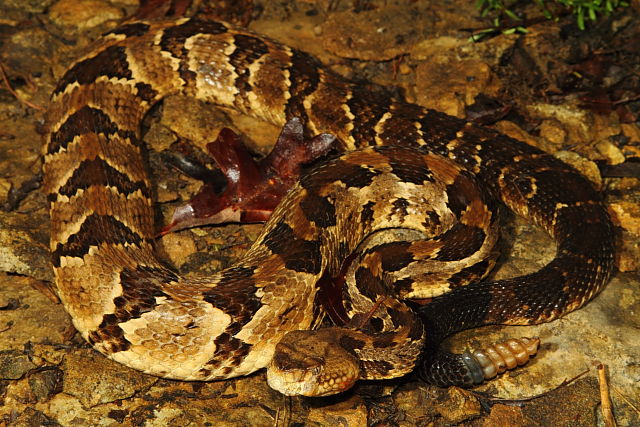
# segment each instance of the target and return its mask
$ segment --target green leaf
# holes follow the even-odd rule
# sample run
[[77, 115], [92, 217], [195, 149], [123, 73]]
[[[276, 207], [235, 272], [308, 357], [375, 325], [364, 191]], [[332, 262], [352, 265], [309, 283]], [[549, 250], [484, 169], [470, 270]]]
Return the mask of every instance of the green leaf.
[[[520, 21], [523, 19], [519, 16], [519, 12], [525, 7], [527, 2], [535, 4], [546, 19], [550, 19], [558, 20], [547, 6], [549, 1], [559, 4], [570, 9], [576, 17], [576, 23], [581, 30], [585, 30], [585, 18], [594, 21], [598, 19], [599, 15], [603, 13], [608, 15], [618, 8], [630, 7], [630, 0], [475, 0], [476, 6], [482, 17], [493, 15], [492, 22], [493, 27], [487, 32], [481, 32], [472, 36], [469, 40], [478, 41], [490, 34], [496, 33], [501, 25], [501, 18], [505, 16], [515, 21]], [[501, 30], [503, 34], [524, 33], [527, 31], [523, 26], [519, 25]]]
[[506, 9], [505, 10], [505, 14], [511, 18], [513, 20], [520, 20], [520, 19], [513, 11]]
[[577, 16], [577, 23], [580, 30], [584, 30], [585, 28], [583, 10], [581, 9], [579, 9]]

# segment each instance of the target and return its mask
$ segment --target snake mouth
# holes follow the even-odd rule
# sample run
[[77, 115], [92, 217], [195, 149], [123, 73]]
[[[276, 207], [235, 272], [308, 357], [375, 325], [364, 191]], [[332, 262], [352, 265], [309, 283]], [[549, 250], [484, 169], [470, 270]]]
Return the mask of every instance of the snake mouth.
[[[322, 340], [317, 340], [317, 331], [293, 331], [286, 335], [282, 341], [277, 344], [272, 360], [267, 369], [267, 381], [270, 387], [285, 395], [320, 396], [327, 396], [339, 393], [351, 388], [360, 377], [360, 366], [357, 360], [340, 350], [334, 353], [335, 347], [329, 346]], [[311, 340], [314, 345], [307, 346]], [[320, 351], [319, 346], [325, 349]]]
[[267, 369], [267, 381], [269, 386], [275, 390], [287, 396], [301, 395], [306, 396], [316, 396], [318, 391], [317, 375], [321, 369], [303, 370], [295, 370], [283, 371], [272, 366]]
[[267, 369], [267, 381], [270, 387], [283, 394], [289, 396], [297, 395], [318, 397], [334, 395], [347, 390], [352, 387], [359, 378], [358, 373], [354, 374], [348, 370], [341, 372], [326, 373], [321, 365], [307, 370], [305, 369], [296, 369], [284, 371], [277, 368], [272, 365]]

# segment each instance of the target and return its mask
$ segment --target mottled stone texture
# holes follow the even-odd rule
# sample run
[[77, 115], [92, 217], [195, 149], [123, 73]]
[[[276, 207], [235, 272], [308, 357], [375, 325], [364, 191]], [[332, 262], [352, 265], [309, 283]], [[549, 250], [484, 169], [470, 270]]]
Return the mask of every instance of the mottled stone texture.
[[[45, 106], [57, 79], [90, 38], [115, 26], [114, 20], [135, 11], [135, 2], [118, 2], [122, 10], [105, 1], [58, 2], [31, 0], [27, 3], [6, 1], [0, 8], [3, 17], [0, 48], [3, 68], [16, 94], [0, 89], [0, 204], [11, 201], [16, 210], [0, 212], [0, 367], [0, 425], [117, 425], [290, 425], [363, 425], [367, 422], [402, 426], [457, 423], [482, 426], [543, 425], [593, 426], [601, 422], [595, 363], [607, 364], [615, 417], [620, 425], [639, 425], [640, 417], [621, 396], [638, 406], [640, 302], [638, 297], [639, 185], [638, 178], [604, 179], [611, 208], [621, 232], [620, 272], [591, 304], [557, 322], [528, 328], [494, 328], [462, 334], [452, 340], [453, 347], [478, 346], [510, 336], [540, 336], [542, 345], [538, 355], [529, 364], [479, 388], [492, 396], [511, 399], [543, 395], [514, 407], [472, 393], [428, 387], [409, 378], [380, 385], [362, 384], [349, 394], [316, 401], [284, 397], [269, 389], [262, 374], [223, 382], [190, 383], [159, 380], [125, 368], [87, 349], [47, 285], [52, 279], [47, 248], [48, 222], [45, 196], [36, 189], [18, 203], [15, 190], [30, 188], [30, 181], [39, 170], [40, 137], [35, 130], [43, 115], [35, 106]], [[593, 159], [613, 164], [624, 158], [640, 157], [640, 129], [620, 111], [600, 115], [579, 107], [569, 97], [551, 98], [572, 74], [572, 64], [584, 60], [571, 45], [602, 52], [627, 52], [625, 61], [607, 75], [608, 82], [625, 80], [625, 67], [638, 67], [637, 57], [625, 50], [626, 40], [638, 39], [640, 19], [632, 8], [585, 33], [572, 33], [568, 20], [534, 26], [518, 45], [516, 36], [499, 36], [480, 44], [470, 44], [458, 29], [484, 26], [469, 1], [423, 8], [414, 2], [392, 6], [374, 0], [372, 11], [351, 10], [351, 2], [338, 2], [337, 10], [326, 11], [327, 2], [299, 2], [291, 9], [268, 1], [251, 28], [311, 53], [349, 77], [368, 80], [403, 89], [408, 99], [463, 117], [479, 93], [497, 97], [518, 112], [497, 126], [504, 132], [550, 151], [571, 150], [563, 158], [593, 177]], [[159, 242], [183, 270], [206, 272], [228, 265], [255, 238], [259, 225], [186, 231]], [[166, 102], [162, 122], [153, 122], [145, 141], [160, 150], [173, 141], [173, 135], [213, 139], [218, 129], [231, 123], [197, 102]], [[552, 242], [536, 228], [517, 221], [506, 229], [506, 256], [496, 276], [502, 278], [537, 270], [553, 256]], [[157, 171], [158, 193], [166, 202], [184, 201], [197, 190], [197, 184], [166, 170], [152, 151], [149, 159]], [[267, 152], [265, 145], [274, 141], [279, 130], [233, 114], [230, 120], [259, 152]], [[567, 386], [556, 387], [588, 370], [584, 376]], [[208, 119], [189, 123], [185, 115]], [[159, 209], [167, 216], [172, 208], [163, 204]], [[342, 58], [360, 58], [355, 64]]]

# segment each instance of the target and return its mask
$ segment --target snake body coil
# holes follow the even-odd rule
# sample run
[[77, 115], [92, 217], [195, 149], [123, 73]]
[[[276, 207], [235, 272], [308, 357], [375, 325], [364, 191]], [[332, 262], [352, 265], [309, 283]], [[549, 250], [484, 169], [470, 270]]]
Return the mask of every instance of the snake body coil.
[[[268, 365], [279, 342], [288, 331], [316, 328], [322, 316], [315, 284], [321, 275], [338, 271], [341, 263], [370, 233], [400, 226], [437, 236], [411, 242], [381, 239], [364, 251], [352, 274], [377, 290], [358, 289], [375, 304], [385, 278], [393, 278], [392, 291], [403, 297], [439, 297], [421, 310], [428, 345], [460, 329], [493, 323], [526, 324], [548, 321], [583, 305], [603, 287], [613, 270], [614, 240], [610, 218], [591, 185], [571, 167], [531, 146], [451, 116], [365, 90], [322, 68], [312, 57], [263, 37], [222, 23], [186, 18], [172, 21], [130, 23], [108, 33], [64, 74], [53, 94], [48, 114], [45, 153], [45, 189], [51, 204], [51, 248], [59, 296], [78, 330], [97, 350], [119, 362], [154, 375], [187, 380], [210, 380], [248, 374]], [[281, 126], [291, 117], [301, 117], [310, 134], [331, 133], [338, 137], [344, 151], [373, 146], [332, 160], [302, 179], [276, 210], [255, 244], [239, 262], [211, 277], [187, 280], [158, 260], [152, 246], [154, 231], [150, 184], [140, 134], [140, 120], [157, 101], [177, 92], [258, 117]], [[476, 180], [510, 209], [542, 226], [558, 243], [556, 259], [536, 273], [514, 279], [460, 286], [485, 275], [492, 263], [494, 217], [489, 198], [475, 188]], [[422, 323], [398, 301], [385, 304], [391, 320], [370, 321], [364, 341], [347, 333], [341, 343], [351, 354], [374, 354], [367, 348], [395, 347], [407, 358], [402, 367], [381, 365], [374, 358], [365, 364], [371, 378], [400, 375], [412, 369], [425, 338]], [[434, 348], [427, 356], [423, 376], [440, 384], [469, 382], [461, 360]], [[423, 211], [420, 191], [437, 191], [445, 196], [442, 206]], [[411, 270], [425, 260], [441, 266], [440, 275]], [[422, 280], [427, 276], [438, 276], [435, 285], [423, 289]], [[448, 216], [459, 222], [447, 229], [438, 225]], [[379, 274], [366, 274], [381, 265]], [[379, 190], [379, 180], [388, 190]]]

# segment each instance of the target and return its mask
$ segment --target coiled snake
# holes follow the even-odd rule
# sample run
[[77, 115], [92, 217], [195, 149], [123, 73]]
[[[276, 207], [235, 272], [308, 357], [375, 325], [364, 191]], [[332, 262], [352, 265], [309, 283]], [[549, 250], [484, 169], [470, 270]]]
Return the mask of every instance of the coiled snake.
[[[104, 35], [60, 80], [48, 109], [45, 151], [45, 189], [51, 204], [51, 248], [59, 296], [81, 335], [98, 350], [116, 361], [154, 375], [185, 380], [210, 380], [249, 374], [270, 364], [276, 346], [289, 331], [316, 329], [322, 317], [316, 281], [340, 270], [342, 260], [359, 247], [359, 259], [349, 269], [356, 282], [345, 293], [345, 309], [360, 328], [333, 328], [317, 334], [335, 337], [343, 350], [360, 360], [355, 378], [383, 378], [401, 375], [413, 369], [422, 347], [427, 346], [421, 374], [439, 385], [472, 383], [473, 371], [463, 358], [435, 348], [443, 337], [462, 329], [493, 323], [526, 324], [548, 321], [583, 305], [603, 287], [613, 270], [614, 240], [610, 218], [590, 184], [572, 168], [537, 149], [490, 130], [447, 115], [363, 89], [322, 68], [312, 57], [269, 39], [222, 23], [185, 18], [171, 21], [129, 23]], [[300, 117], [311, 135], [326, 131], [337, 136], [347, 154], [325, 163], [304, 176], [280, 204], [255, 243], [239, 262], [211, 277], [187, 280], [159, 260], [153, 251], [154, 227], [150, 185], [140, 134], [140, 123], [149, 108], [168, 94], [181, 93], [283, 125], [288, 118]], [[558, 243], [555, 260], [536, 273], [508, 280], [462, 285], [484, 276], [491, 266], [496, 222], [491, 197], [546, 229]], [[299, 385], [293, 392], [327, 394], [347, 388], [344, 374], [323, 373], [320, 380], [339, 387], [310, 391]], [[421, 319], [390, 294], [406, 298], [438, 297], [420, 309]], [[303, 339], [294, 332], [280, 345], [281, 355], [291, 350], [289, 343]], [[269, 382], [286, 392], [286, 385], [269, 373]], [[274, 360], [275, 365], [296, 365], [282, 355]], [[322, 363], [325, 353], [310, 358]]]

